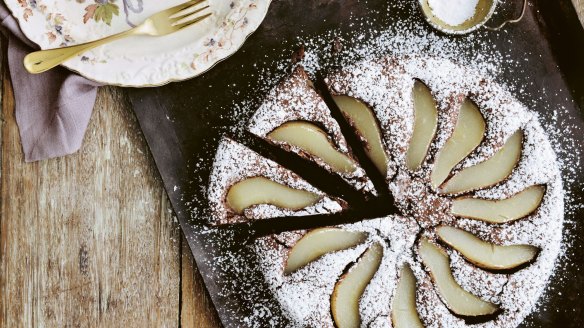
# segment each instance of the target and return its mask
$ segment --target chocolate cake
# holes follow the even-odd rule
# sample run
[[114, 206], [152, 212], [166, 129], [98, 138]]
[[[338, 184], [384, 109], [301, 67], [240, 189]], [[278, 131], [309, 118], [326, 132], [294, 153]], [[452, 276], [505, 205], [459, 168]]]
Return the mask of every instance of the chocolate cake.
[[312, 83], [302, 66], [296, 66], [289, 78], [284, 81], [273, 90], [251, 119], [249, 126], [249, 131], [272, 142], [280, 145], [286, 149], [302, 155], [318, 163], [330, 171], [334, 171], [331, 166], [318, 157], [311, 154], [295, 145], [270, 138], [269, 134], [286, 123], [295, 122], [307, 122], [316, 125], [326, 132], [330, 141], [338, 151], [354, 162], [355, 168], [342, 172], [338, 172], [341, 176], [357, 189], [367, 191], [373, 191], [373, 186], [363, 170], [355, 160], [340, 129], [338, 124], [331, 116], [328, 108], [322, 99], [313, 88]]
[[[381, 173], [387, 190], [374, 190], [377, 197], [389, 191], [388, 214], [375, 218], [353, 216], [353, 223], [278, 233], [258, 238], [253, 245], [269, 289], [293, 327], [466, 327], [517, 327], [534, 308], [551, 275], [561, 248], [564, 205], [562, 181], [555, 153], [536, 115], [521, 103], [503, 86], [473, 70], [444, 59], [412, 56], [402, 56], [362, 61], [343, 68], [323, 79], [326, 86], [321, 98], [300, 66], [271, 92], [251, 121], [249, 131], [268, 140], [271, 133], [288, 122], [312, 122], [326, 134], [336, 151], [355, 162], [355, 171], [338, 173], [319, 156], [324, 150], [308, 151], [283, 141], [269, 141], [326, 167], [333, 174], [339, 174], [354, 187], [367, 192], [373, 189], [370, 176]], [[208, 194], [214, 213], [214, 225], [286, 216], [295, 216], [366, 210], [367, 204], [355, 204], [327, 196], [296, 175], [233, 140], [224, 139], [218, 149]], [[282, 196], [256, 198], [242, 211], [234, 210], [225, 199], [237, 183], [259, 175], [287, 187], [314, 193], [318, 198], [305, 208], [284, 208]], [[360, 144], [349, 144], [339, 127], [342, 123], [351, 127]], [[362, 147], [374, 166], [363, 165], [363, 158], [354, 155], [356, 147]], [[341, 111], [345, 122], [333, 119], [335, 111]], [[369, 206], [387, 206], [382, 202], [372, 202]], [[327, 101], [325, 94], [332, 96], [334, 103]], [[262, 195], [262, 190], [248, 189]]]

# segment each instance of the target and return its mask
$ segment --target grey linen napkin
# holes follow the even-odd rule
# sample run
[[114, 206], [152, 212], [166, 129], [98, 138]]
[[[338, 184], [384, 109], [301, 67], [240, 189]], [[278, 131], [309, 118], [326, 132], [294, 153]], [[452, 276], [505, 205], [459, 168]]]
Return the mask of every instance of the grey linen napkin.
[[71, 154], [79, 150], [94, 106], [98, 84], [72, 73], [64, 68], [59, 67], [38, 75], [29, 74], [22, 65], [25, 55], [37, 48], [22, 33], [17, 22], [6, 7], [4, 3], [0, 1], [0, 16], [2, 32], [8, 37], [8, 62], [15, 98], [15, 115], [19, 130], [24, 153], [25, 161], [30, 162]]

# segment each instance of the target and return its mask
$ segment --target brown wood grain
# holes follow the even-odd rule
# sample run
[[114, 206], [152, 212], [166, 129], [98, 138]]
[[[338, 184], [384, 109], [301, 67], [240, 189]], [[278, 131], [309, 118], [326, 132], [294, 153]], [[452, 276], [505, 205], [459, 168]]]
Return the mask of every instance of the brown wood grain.
[[187, 241], [182, 237], [182, 274], [181, 315], [181, 326], [187, 328], [208, 328], [221, 327], [220, 322], [216, 311], [215, 311], [204, 285], [201, 275], [194, 267], [194, 259], [188, 247]]
[[83, 149], [78, 155], [30, 164], [24, 163], [14, 119], [9, 87], [6, 82], [3, 110], [4, 122], [2, 133], [2, 254], [3, 272], [2, 295], [5, 327], [11, 327], [18, 323], [24, 326], [102, 326], [150, 324], [154, 326], [175, 326], [178, 319], [179, 262], [177, 246], [178, 232], [169, 215], [164, 193], [156, 182], [142, 141], [128, 134], [125, 126], [135, 124], [124, 111], [123, 100], [113, 89], [102, 91]]
[[125, 96], [120, 89], [108, 87], [100, 89], [94, 112], [81, 151], [76, 155], [29, 164], [24, 163], [14, 112], [14, 100], [8, 74], [2, 71], [2, 106], [0, 132], [1, 155], [0, 240], [0, 327], [7, 327], [176, 327], [182, 323], [185, 327], [219, 327], [216, 316], [187, 248], [181, 249], [181, 235], [147, 146]]

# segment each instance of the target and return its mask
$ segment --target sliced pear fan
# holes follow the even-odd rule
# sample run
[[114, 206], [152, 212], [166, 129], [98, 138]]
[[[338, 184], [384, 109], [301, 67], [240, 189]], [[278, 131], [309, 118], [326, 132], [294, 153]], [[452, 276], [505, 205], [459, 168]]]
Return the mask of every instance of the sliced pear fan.
[[328, 136], [322, 129], [311, 123], [299, 121], [285, 123], [266, 136], [271, 140], [283, 142], [297, 147], [316, 157], [321, 159], [330, 166], [333, 171], [341, 173], [350, 173], [355, 171], [357, 167], [355, 163], [352, 159], [335, 149]]
[[454, 167], [467, 156], [480, 144], [483, 139], [486, 127], [484, 119], [479, 109], [472, 101], [467, 98], [462, 104], [459, 113], [455, 127], [452, 134], [437, 155], [431, 175], [431, 183], [432, 187], [437, 188], [446, 180]]
[[367, 233], [347, 230], [336, 228], [318, 228], [309, 232], [300, 239], [291, 249], [288, 256], [284, 273], [289, 274], [328, 253], [339, 251], [353, 247], [363, 242], [367, 239]]
[[437, 191], [442, 194], [453, 194], [467, 192], [492, 186], [504, 180], [510, 175], [520, 159], [522, 150], [523, 132], [518, 130], [507, 141], [503, 147], [499, 150], [490, 158], [478, 164], [464, 169], [456, 174]]
[[422, 82], [416, 80], [412, 91], [414, 108], [414, 124], [412, 136], [409, 142], [408, 150], [406, 156], [406, 165], [409, 170], [414, 171], [418, 169], [422, 164], [427, 154], [431, 143], [436, 133], [438, 118], [437, 107], [436, 102], [429, 88]]
[[423, 328], [424, 326], [420, 320], [416, 308], [416, 279], [410, 267], [407, 264], [402, 267], [399, 280], [394, 298], [392, 302], [392, 307], [391, 316], [394, 328]]
[[229, 190], [226, 197], [227, 203], [236, 213], [242, 214], [245, 209], [251, 206], [261, 204], [268, 204], [292, 210], [298, 210], [313, 205], [318, 202], [321, 197], [314, 193], [308, 191], [295, 189], [273, 181], [263, 177], [253, 177], [239, 182], [233, 185]]
[[451, 272], [449, 256], [443, 250], [423, 237], [420, 243], [419, 253], [424, 264], [429, 270], [436, 287], [439, 293], [444, 300], [447, 307], [456, 314], [461, 316], [474, 317], [488, 315], [495, 313], [499, 308], [494, 304], [483, 300], [463, 289], [455, 280]]
[[353, 127], [363, 139], [365, 139], [366, 145], [365, 149], [368, 156], [372, 161], [378, 170], [385, 176], [387, 175], [387, 168], [389, 160], [382, 143], [382, 135], [374, 113], [370, 108], [360, 101], [354, 98], [347, 96], [334, 96], [334, 101]]
[[359, 304], [361, 297], [370, 281], [378, 270], [383, 256], [383, 248], [380, 243], [375, 243], [367, 249], [357, 262], [337, 282], [334, 288], [331, 298], [331, 310], [336, 327], [341, 328], [349, 328], [360, 327], [361, 321], [359, 309]]
[[518, 245], [502, 246], [483, 241], [469, 232], [459, 229], [447, 226], [442, 226], [437, 229], [437, 234], [442, 241], [461, 253], [464, 257], [477, 266], [485, 269], [500, 270], [512, 269], [529, 262], [534, 259], [538, 252], [538, 248], [530, 245]]
[[451, 209], [452, 214], [459, 217], [464, 217], [483, 221], [491, 223], [506, 223], [520, 219], [532, 213], [537, 210], [541, 203], [545, 193], [545, 186], [537, 185], [528, 188], [506, 199], [500, 200], [492, 200], [473, 198], [462, 197], [454, 200]]

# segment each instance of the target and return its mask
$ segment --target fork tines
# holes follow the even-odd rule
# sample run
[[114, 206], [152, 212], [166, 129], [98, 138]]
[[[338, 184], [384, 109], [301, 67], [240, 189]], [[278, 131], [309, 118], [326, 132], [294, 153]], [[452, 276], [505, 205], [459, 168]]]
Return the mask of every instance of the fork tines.
[[170, 16], [171, 19], [176, 19], [172, 24], [172, 26], [187, 26], [191, 24], [195, 23], [211, 15], [210, 11], [206, 14], [202, 12], [209, 8], [206, 0], [193, 0], [185, 3], [174, 8], [178, 11]]

